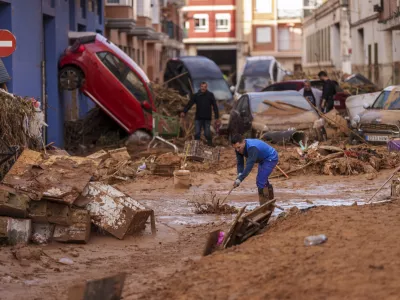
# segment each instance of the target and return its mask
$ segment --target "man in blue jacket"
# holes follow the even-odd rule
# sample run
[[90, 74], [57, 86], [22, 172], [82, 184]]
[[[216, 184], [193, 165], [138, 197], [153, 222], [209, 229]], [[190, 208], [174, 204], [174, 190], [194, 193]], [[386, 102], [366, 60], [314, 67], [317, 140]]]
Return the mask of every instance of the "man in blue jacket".
[[[250, 173], [255, 163], [258, 163], [258, 172], [256, 180], [256, 184], [258, 189], [259, 199], [260, 205], [261, 205], [274, 198], [273, 188], [268, 179], [278, 162], [278, 155], [277, 151], [266, 143], [258, 139], [245, 139], [240, 134], [236, 134], [231, 138], [231, 143], [235, 150], [237, 159], [237, 168], [238, 176], [234, 183], [234, 188], [238, 187], [241, 183]], [[246, 167], [244, 167], [244, 157], [246, 157]]]

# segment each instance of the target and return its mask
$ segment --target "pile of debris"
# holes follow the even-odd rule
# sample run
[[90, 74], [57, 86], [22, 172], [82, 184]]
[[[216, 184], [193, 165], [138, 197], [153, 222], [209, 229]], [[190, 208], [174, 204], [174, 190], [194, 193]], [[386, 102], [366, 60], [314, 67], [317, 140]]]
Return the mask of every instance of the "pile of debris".
[[[30, 241], [40, 244], [52, 241], [67, 242], [88, 243], [91, 231], [91, 224], [116, 237], [122, 239], [127, 235], [144, 229], [146, 222], [150, 217], [152, 231], [155, 231], [154, 212], [113, 187], [93, 179], [99, 167], [106, 157], [88, 158], [70, 156], [66, 154], [47, 155], [27, 149], [23, 151], [21, 155], [4, 178], [0, 187], [0, 240], [8, 244], [25, 244]], [[107, 154], [117, 156], [114, 152]]]
[[155, 104], [158, 112], [167, 116], [179, 116], [180, 112], [182, 112], [184, 108], [188, 102], [188, 98], [180, 95], [179, 92], [173, 89], [165, 87], [164, 85], [155, 84], [153, 87], [153, 90], [156, 97]]
[[[377, 147], [373, 148], [369, 146], [363, 145], [351, 147], [339, 147], [319, 145], [317, 142], [308, 147], [298, 148], [292, 151], [280, 153], [280, 168], [287, 174], [295, 173], [303, 171], [308, 173], [312, 171], [318, 174], [333, 175], [347, 175], [370, 174], [375, 174], [382, 169], [391, 169], [400, 164], [400, 152], [387, 152], [387, 149], [383, 147]], [[276, 175], [277, 177], [282, 175]]]
[[86, 152], [88, 147], [97, 147], [114, 146], [120, 143], [122, 138], [124, 138], [126, 134], [122, 128], [112, 119], [98, 107], [95, 107], [87, 113], [85, 117], [81, 119], [72, 121], [66, 121], [64, 129], [65, 143], [65, 149], [72, 153], [83, 154]]
[[2, 89], [0, 89], [0, 138], [7, 146], [29, 147], [32, 149], [36, 149], [43, 148], [42, 135], [42, 128], [46, 125], [44, 121], [44, 113], [41, 111], [39, 102], [32, 98], [25, 98], [9, 93]]

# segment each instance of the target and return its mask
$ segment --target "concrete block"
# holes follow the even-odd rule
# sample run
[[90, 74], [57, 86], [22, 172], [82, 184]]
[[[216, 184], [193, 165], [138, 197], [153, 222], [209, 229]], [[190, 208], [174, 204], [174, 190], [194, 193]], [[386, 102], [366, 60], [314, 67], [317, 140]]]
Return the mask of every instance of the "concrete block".
[[0, 240], [10, 245], [24, 244], [28, 243], [31, 237], [32, 231], [32, 224], [31, 220], [27, 219], [15, 219], [8, 217], [0, 217]]
[[32, 226], [32, 241], [34, 237], [40, 238], [41, 241], [47, 243], [51, 242], [54, 232], [54, 230], [56, 226], [55, 224], [45, 223], [33, 223]]
[[57, 203], [45, 200], [35, 202], [31, 201], [29, 205], [29, 210], [28, 216], [36, 223], [52, 223], [65, 226], [72, 225], [70, 208], [67, 204]]
[[6, 216], [20, 218], [27, 218], [27, 210], [30, 200], [30, 199], [27, 195], [16, 192], [15, 190], [10, 188], [6, 190], [4, 189], [0, 189], [0, 216]]
[[60, 225], [68, 226], [72, 224], [71, 215], [71, 210], [69, 206], [65, 204], [59, 203], [55, 203], [48, 201], [47, 204], [47, 219], [49, 223], [52, 223]]
[[85, 243], [89, 241], [91, 229], [91, 221], [90, 216], [88, 211], [84, 209], [72, 209], [71, 217], [72, 225], [68, 226], [63, 226], [57, 225], [54, 232], [53, 238], [55, 241], [62, 242]]

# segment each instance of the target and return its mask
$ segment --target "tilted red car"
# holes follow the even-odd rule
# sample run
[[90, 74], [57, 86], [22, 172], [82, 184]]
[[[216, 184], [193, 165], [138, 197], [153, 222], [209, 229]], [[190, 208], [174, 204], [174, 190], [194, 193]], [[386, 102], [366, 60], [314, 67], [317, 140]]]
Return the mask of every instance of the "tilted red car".
[[154, 100], [150, 82], [147, 76], [139, 66], [127, 55], [115, 45], [99, 34], [78, 38], [72, 46], [66, 49], [64, 55], [60, 58], [59, 65], [59, 80], [60, 88], [64, 90], [69, 90], [80, 89], [84, 94], [90, 98], [125, 130], [130, 134], [137, 132], [146, 133], [150, 138], [152, 131], [152, 111], [155, 111]]

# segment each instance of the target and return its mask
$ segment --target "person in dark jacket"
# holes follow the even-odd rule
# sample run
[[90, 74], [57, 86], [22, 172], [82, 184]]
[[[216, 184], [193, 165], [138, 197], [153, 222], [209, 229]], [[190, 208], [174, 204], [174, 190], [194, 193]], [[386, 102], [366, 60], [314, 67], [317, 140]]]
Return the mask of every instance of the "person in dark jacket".
[[334, 82], [330, 80], [326, 72], [325, 71], [321, 71], [318, 75], [320, 79], [324, 82], [323, 86], [321, 107], [324, 113], [327, 113], [334, 108], [334, 97], [336, 93], [336, 87]]
[[182, 113], [181, 112], [181, 117], [184, 117], [194, 104], [196, 104], [195, 125], [195, 140], [200, 140], [201, 130], [204, 129], [204, 134], [207, 140], [209, 146], [212, 146], [212, 140], [210, 128], [212, 116], [212, 108], [214, 111], [215, 118], [217, 125], [219, 121], [219, 113], [216, 101], [213, 93], [207, 90], [207, 82], [202, 82], [200, 86], [200, 90], [195, 94], [194, 94]]
[[[256, 180], [256, 183], [258, 190], [260, 206], [264, 204], [269, 200], [275, 199], [274, 198], [273, 186], [269, 182], [269, 177], [278, 162], [278, 154], [276, 150], [266, 143], [258, 139], [245, 139], [239, 134], [237, 134], [232, 137], [231, 142], [234, 149], [235, 149], [237, 161], [237, 170], [238, 174], [237, 178], [233, 184], [234, 188], [238, 187], [250, 173], [255, 163], [258, 163], [258, 172]], [[244, 167], [244, 159], [246, 156], [246, 167]]]

